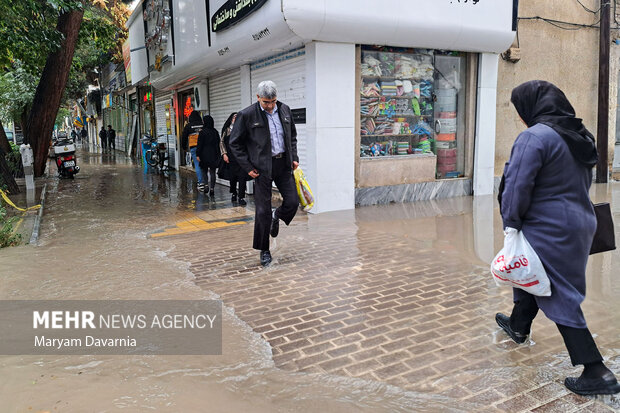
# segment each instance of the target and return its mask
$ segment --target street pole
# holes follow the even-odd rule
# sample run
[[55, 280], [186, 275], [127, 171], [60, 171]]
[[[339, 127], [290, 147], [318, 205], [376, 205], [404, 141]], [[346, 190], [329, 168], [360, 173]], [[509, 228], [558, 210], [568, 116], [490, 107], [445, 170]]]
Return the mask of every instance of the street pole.
[[600, 0], [601, 4], [600, 11], [600, 30], [599, 53], [598, 103], [597, 143], [598, 159], [596, 170], [596, 183], [608, 183], [608, 137], [609, 115], [609, 74], [610, 70], [609, 66], [610, 58], [610, 0]]

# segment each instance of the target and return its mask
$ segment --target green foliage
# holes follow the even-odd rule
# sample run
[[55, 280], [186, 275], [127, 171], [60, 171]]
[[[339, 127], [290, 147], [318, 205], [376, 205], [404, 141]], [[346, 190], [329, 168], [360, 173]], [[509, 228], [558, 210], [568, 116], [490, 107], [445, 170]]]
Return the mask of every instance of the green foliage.
[[56, 23], [60, 13], [82, 7], [82, 2], [73, 0], [0, 0], [0, 47], [0, 70], [11, 66], [15, 60], [21, 60], [25, 65], [25, 69], [35, 74], [44, 64], [48, 54], [54, 51], [59, 47], [62, 40], [62, 35], [56, 31]]
[[8, 124], [19, 118], [24, 109], [28, 107], [32, 102], [39, 79], [29, 72], [20, 61], [16, 61], [12, 70], [4, 73], [0, 75], [0, 118], [4, 124]]
[[[22, 167], [21, 164], [21, 154], [19, 150], [19, 147], [12, 142], [9, 142], [11, 149], [10, 153], [5, 154], [5, 159], [14, 177], [21, 172]], [[0, 182], [2, 179], [0, 176]]]
[[8, 219], [6, 209], [0, 204], [0, 248], [18, 245], [21, 241], [21, 234], [13, 234], [13, 224], [17, 218], [13, 217]]

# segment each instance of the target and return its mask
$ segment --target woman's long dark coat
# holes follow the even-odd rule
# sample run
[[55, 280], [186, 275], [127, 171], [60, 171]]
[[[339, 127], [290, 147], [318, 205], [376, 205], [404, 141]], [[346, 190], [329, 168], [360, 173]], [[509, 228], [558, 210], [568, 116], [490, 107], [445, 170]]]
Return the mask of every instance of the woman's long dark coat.
[[203, 117], [204, 128], [200, 132], [198, 138], [197, 152], [196, 153], [200, 160], [200, 166], [203, 168], [215, 168], [218, 166], [221, 155], [219, 146], [220, 140], [219, 134], [214, 127], [214, 122], [211, 116], [208, 115]]
[[[577, 161], [563, 138], [549, 126], [539, 123], [522, 132], [514, 143], [509, 161], [504, 169], [505, 185], [502, 197], [501, 209], [504, 227], [512, 227], [521, 230], [542, 261], [551, 283], [552, 295], [548, 297], [535, 297], [538, 305], [548, 318], [559, 324], [576, 328], [586, 328], [586, 322], [580, 306], [585, 297], [586, 289], [586, 266], [596, 226], [596, 220], [588, 192], [592, 179], [592, 169]], [[515, 301], [525, 294], [522, 290], [514, 289]]]

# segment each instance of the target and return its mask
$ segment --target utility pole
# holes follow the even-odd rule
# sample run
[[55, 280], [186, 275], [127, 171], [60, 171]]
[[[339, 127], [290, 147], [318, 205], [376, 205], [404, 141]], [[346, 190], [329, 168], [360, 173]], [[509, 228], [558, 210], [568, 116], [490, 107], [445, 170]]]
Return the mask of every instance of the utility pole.
[[600, 0], [601, 5], [600, 10], [600, 30], [599, 53], [598, 103], [597, 142], [598, 160], [596, 168], [596, 183], [608, 183], [608, 145], [609, 105], [610, 41], [610, 0]]

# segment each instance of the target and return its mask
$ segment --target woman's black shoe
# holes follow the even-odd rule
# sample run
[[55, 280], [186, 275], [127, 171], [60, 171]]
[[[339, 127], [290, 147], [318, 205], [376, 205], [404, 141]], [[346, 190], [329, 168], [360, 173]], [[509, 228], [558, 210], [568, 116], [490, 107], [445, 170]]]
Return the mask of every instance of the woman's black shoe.
[[598, 378], [587, 378], [582, 376], [578, 377], [569, 377], [565, 379], [565, 386], [574, 393], [581, 395], [602, 395], [615, 394], [620, 392], [620, 385], [613, 373], [609, 372]]
[[527, 338], [527, 334], [524, 334], [513, 331], [510, 326], [510, 317], [507, 316], [501, 313], [496, 313], [495, 319], [497, 323], [517, 344], [521, 344], [525, 342]]
[[243, 206], [247, 205], [247, 203], [245, 199], [244, 198], [240, 198], [239, 201], [239, 205]]
[[236, 202], [237, 200], [237, 196], [236, 194], [232, 194], [231, 198], [231, 202]]

